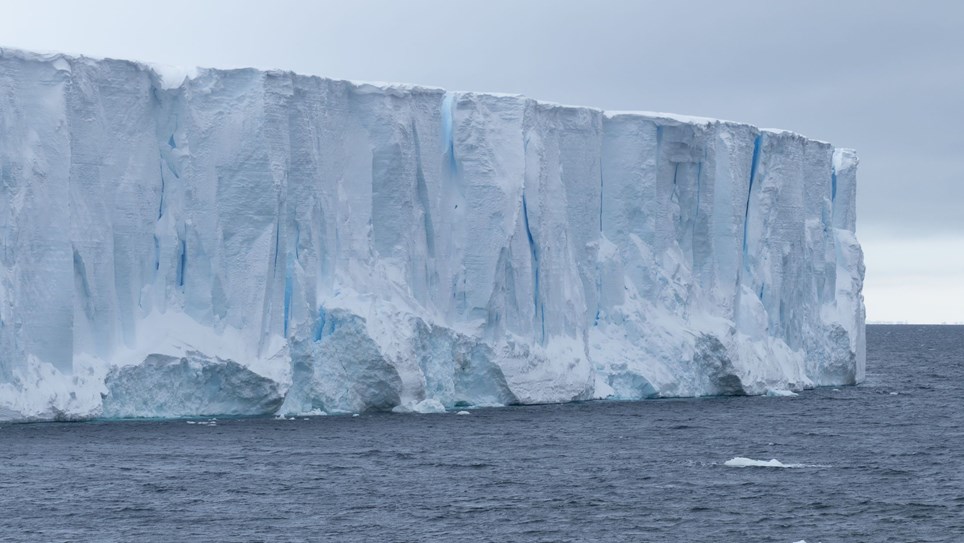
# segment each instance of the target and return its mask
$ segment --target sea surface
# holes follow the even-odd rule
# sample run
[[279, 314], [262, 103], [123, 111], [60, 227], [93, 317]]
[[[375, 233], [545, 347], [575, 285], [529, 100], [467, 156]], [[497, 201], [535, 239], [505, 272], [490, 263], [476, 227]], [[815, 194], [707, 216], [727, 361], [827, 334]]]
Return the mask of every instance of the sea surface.
[[840, 542], [964, 542], [964, 326], [868, 326], [868, 379], [862, 386], [808, 390], [798, 396], [601, 402], [475, 410], [469, 415], [372, 414], [290, 420], [263, 419], [17, 424], [0, 425], [0, 541], [517, 541]]

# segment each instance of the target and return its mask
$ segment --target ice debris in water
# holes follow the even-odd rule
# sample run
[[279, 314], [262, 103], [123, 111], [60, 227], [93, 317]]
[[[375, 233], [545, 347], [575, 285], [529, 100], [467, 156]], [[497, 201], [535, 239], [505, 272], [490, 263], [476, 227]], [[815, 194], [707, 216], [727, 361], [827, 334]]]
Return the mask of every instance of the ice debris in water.
[[771, 388], [766, 390], [766, 396], [775, 397], [793, 397], [799, 395], [791, 390], [783, 389], [775, 389]]
[[744, 457], [736, 457], [726, 461], [723, 465], [729, 467], [756, 467], [779, 468], [783, 468], [830, 467], [825, 465], [791, 464], [785, 464], [776, 459], [772, 459], [768, 461], [760, 460], [756, 460]]

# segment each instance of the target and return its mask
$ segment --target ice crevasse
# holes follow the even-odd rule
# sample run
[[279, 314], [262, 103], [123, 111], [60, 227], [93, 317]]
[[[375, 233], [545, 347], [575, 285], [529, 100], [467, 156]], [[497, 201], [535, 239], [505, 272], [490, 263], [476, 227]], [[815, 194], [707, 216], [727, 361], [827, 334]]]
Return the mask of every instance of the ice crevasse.
[[863, 257], [855, 235], [856, 154], [796, 134], [737, 123], [654, 113], [623, 113], [545, 103], [520, 96], [459, 92], [412, 86], [354, 83], [278, 71], [197, 69], [185, 73], [138, 63], [0, 50], [0, 419], [346, 412], [439, 405], [447, 407], [766, 392], [858, 383], [865, 372]]

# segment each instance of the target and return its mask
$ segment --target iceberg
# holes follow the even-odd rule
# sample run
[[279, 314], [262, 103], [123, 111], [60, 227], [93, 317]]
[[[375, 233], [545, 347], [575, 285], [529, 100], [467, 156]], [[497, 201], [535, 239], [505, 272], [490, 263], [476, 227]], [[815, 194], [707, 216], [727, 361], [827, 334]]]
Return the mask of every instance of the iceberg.
[[276, 412], [284, 399], [279, 392], [277, 383], [259, 375], [235, 362], [228, 360], [211, 360], [197, 352], [181, 357], [150, 355], [140, 364], [115, 368], [108, 373], [105, 384], [108, 391], [103, 397], [103, 416], [111, 418], [128, 417], [159, 417], [168, 418], [212, 415], [247, 416], [269, 415]]
[[356, 83], [279, 71], [159, 68], [136, 62], [0, 50], [0, 417], [8, 419], [249, 414], [357, 413], [372, 410], [483, 406], [586, 400], [741, 394], [855, 384], [865, 376], [863, 254], [855, 235], [856, 153], [792, 133], [731, 122], [658, 113], [616, 112], [546, 103], [521, 96], [452, 91], [407, 85]]

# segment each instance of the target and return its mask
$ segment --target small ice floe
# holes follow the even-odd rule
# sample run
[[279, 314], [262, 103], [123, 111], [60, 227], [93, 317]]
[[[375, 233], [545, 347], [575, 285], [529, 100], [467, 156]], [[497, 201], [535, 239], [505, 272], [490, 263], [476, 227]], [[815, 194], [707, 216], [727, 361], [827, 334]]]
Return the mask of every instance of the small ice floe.
[[468, 415], [472, 414], [468, 411], [467, 411], [461, 410], [463, 411], [459, 411], [455, 414], [460, 415]]
[[766, 390], [766, 396], [771, 397], [791, 397], [799, 395], [791, 390], [783, 389], [771, 389]]
[[358, 417], [361, 415], [358, 413], [354, 413], [353, 412], [352, 417]]
[[785, 464], [776, 459], [772, 459], [768, 461], [751, 459], [744, 457], [736, 457], [724, 462], [723, 465], [729, 467], [755, 467], [778, 468], [825, 468], [831, 466], [823, 465], [793, 464]]
[[198, 424], [196, 423], [198, 422], [189, 420], [185, 422], [191, 425]]
[[893, 391], [888, 394], [894, 396], [899, 395], [899, 392], [895, 391]]
[[789, 467], [776, 459], [772, 459], [768, 461], [758, 460], [742, 457], [735, 457], [725, 462], [723, 466], [734, 467], [763, 467], [784, 468]]

